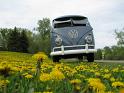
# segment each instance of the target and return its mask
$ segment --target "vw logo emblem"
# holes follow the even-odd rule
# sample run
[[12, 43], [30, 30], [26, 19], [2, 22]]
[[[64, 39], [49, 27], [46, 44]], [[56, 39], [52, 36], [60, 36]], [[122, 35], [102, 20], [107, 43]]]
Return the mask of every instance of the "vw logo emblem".
[[74, 29], [70, 30], [68, 33], [69, 37], [73, 38], [77, 38], [78, 36], [78, 31]]

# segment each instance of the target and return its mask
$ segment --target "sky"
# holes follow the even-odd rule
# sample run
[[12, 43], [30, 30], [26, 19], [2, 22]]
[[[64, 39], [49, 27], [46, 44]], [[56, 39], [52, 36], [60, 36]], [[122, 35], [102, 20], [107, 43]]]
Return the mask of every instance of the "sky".
[[35, 27], [37, 27], [37, 23], [39, 19], [40, 20], [46, 17], [48, 18], [52, 21], [54, 18], [66, 15], [80, 15], [88, 17], [90, 23], [93, 28], [93, 31], [95, 39], [96, 48], [102, 48], [106, 46], [111, 46], [116, 45], [117, 41], [115, 38], [115, 35], [114, 30], [117, 29], [122, 29], [124, 26], [124, 0], [0, 0], [0, 28], [14, 28], [15, 26], [17, 27], [26, 28], [31, 30]]

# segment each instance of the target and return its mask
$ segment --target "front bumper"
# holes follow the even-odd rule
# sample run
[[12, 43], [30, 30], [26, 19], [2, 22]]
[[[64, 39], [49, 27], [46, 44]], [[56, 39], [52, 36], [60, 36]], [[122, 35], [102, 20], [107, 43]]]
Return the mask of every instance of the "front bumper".
[[[86, 44], [86, 45], [78, 45], [68, 46], [54, 47], [52, 52], [49, 54], [52, 56], [63, 55], [76, 54], [80, 54], [87, 53], [85, 54], [90, 53], [94, 53], [98, 50], [94, 49], [88, 49], [88, 46], [93, 46], [95, 45], [90, 45]], [[80, 46], [84, 47], [85, 46], [85, 49], [81, 49], [71, 50], [64, 50], [65, 47], [77, 47]], [[61, 48], [61, 51], [53, 51], [57, 48]]]

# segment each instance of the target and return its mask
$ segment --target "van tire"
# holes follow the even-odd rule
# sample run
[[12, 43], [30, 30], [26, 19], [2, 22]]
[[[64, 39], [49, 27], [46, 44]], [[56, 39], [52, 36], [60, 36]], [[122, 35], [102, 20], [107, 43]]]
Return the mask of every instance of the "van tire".
[[88, 55], [87, 53], [87, 58], [88, 62], [94, 62], [94, 53], [89, 53]]
[[82, 55], [78, 56], [79, 63], [80, 62], [84, 61], [83, 60], [83, 56]]
[[53, 60], [53, 62], [59, 62], [59, 58], [57, 56], [52, 58]]

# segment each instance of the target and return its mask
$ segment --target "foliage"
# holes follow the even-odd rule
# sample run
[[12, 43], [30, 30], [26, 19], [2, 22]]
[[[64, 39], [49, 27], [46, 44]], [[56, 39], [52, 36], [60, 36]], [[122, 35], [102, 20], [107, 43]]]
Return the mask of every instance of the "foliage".
[[118, 45], [123, 46], [124, 44], [124, 27], [123, 29], [119, 31], [116, 29], [115, 31], [116, 37], [118, 41], [117, 42]]
[[20, 51], [20, 41], [19, 43], [20, 34], [17, 30], [16, 26], [12, 32], [11, 31], [9, 35], [7, 44], [9, 44], [7, 46], [9, 51], [17, 51], [15, 52]]
[[7, 46], [9, 51], [22, 52], [28, 52], [29, 42], [27, 37], [26, 32], [27, 31], [23, 30], [22, 31], [15, 27], [14, 30], [9, 33], [8, 37]]
[[50, 52], [50, 40], [46, 38], [46, 39], [43, 40], [40, 36], [41, 35], [37, 34], [33, 33], [31, 37], [29, 39], [29, 48], [28, 49], [29, 53], [37, 53], [39, 51], [45, 52], [48, 56]]
[[1, 28], [0, 31], [0, 50], [4, 51], [4, 50], [8, 51], [6, 50], [13, 51], [28, 52], [29, 42], [29, 40], [28, 39], [30, 34], [29, 33], [30, 31], [26, 29], [18, 28], [15, 27], [14, 29]]
[[50, 19], [48, 18], [43, 18], [43, 19], [38, 21], [38, 25], [37, 30], [39, 33], [38, 37], [40, 38], [37, 38], [41, 41], [39, 41], [40, 45], [40, 50], [38, 51], [42, 51], [49, 55], [50, 51], [50, 32], [51, 28], [50, 23]]
[[105, 58], [103, 59], [107, 59], [112, 60], [112, 49], [110, 47], [106, 46], [107, 47], [103, 47], [105, 48], [103, 49], [105, 53], [104, 56], [105, 54]]
[[[37, 78], [36, 75], [36, 67], [37, 61], [33, 59], [31, 54], [12, 52], [0, 52], [0, 70], [9, 67], [8, 76], [4, 77], [4, 74], [1, 74], [0, 81], [0, 93], [2, 93], [6, 91], [6, 93], [120, 93], [118, 92], [123, 93], [124, 83], [124, 73], [123, 66], [124, 64], [118, 64], [114, 63], [110, 64], [106, 63], [87, 63], [83, 62], [79, 63], [69, 62], [56, 63], [48, 62], [42, 62], [40, 71], [41, 73], [39, 77], [39, 81], [36, 83]], [[39, 54], [38, 57], [35, 54], [35, 58], [39, 58]], [[5, 86], [7, 86], [5, 90], [3, 90]]]
[[37, 22], [38, 26], [33, 30], [37, 30], [29, 36], [29, 48], [28, 49], [30, 53], [37, 53], [39, 51], [45, 52], [48, 56], [50, 53], [50, 32], [51, 28], [50, 23], [50, 19], [46, 18], [41, 19], [43, 20], [38, 20], [38, 24]]
[[25, 30], [23, 30], [20, 34], [19, 40], [20, 44], [19, 47], [20, 45], [20, 51], [23, 52], [27, 53], [28, 51], [29, 45], [29, 41]]
[[102, 49], [97, 49], [97, 53], [95, 53], [95, 59], [100, 60], [102, 59]]
[[49, 38], [50, 34], [51, 27], [50, 24], [50, 19], [48, 18], [44, 18], [41, 20], [39, 20], [37, 24], [38, 24], [37, 31], [40, 33], [41, 37], [41, 38], [45, 39]]
[[1, 49], [0, 50], [8, 50], [7, 43], [8, 38], [9, 34], [12, 30], [13, 29], [1, 28], [0, 29], [0, 45]]
[[[98, 49], [96, 55], [95, 55], [95, 59], [100, 60], [100, 59], [103, 59], [101, 57], [104, 56], [104, 58], [105, 60], [124, 60], [123, 54], [124, 55], [124, 51], [123, 51], [124, 50], [124, 47], [123, 46], [112, 46], [112, 47], [108, 47], [108, 46], [104, 47], [104, 49]], [[102, 54], [103, 53], [103, 54]], [[103, 55], [104, 54], [104, 55]]]
[[0, 50], [6, 50], [20, 52], [24, 52], [35, 53], [39, 51], [43, 51], [44, 52], [48, 55], [50, 54], [50, 31], [51, 29], [50, 22], [49, 18], [43, 18], [42, 20], [38, 20], [38, 26], [35, 28], [37, 32], [31, 32], [30, 30], [21, 28], [17, 28], [15, 27], [14, 29], [2, 28], [0, 30]]
[[115, 35], [117, 40], [117, 45], [111, 46], [112, 47], [106, 46], [102, 49], [97, 49], [97, 53], [95, 55], [95, 59], [99, 60], [102, 59], [103, 56], [105, 60], [124, 60], [124, 56], [123, 58], [124, 52], [124, 28], [120, 30], [116, 29], [115, 31]]

